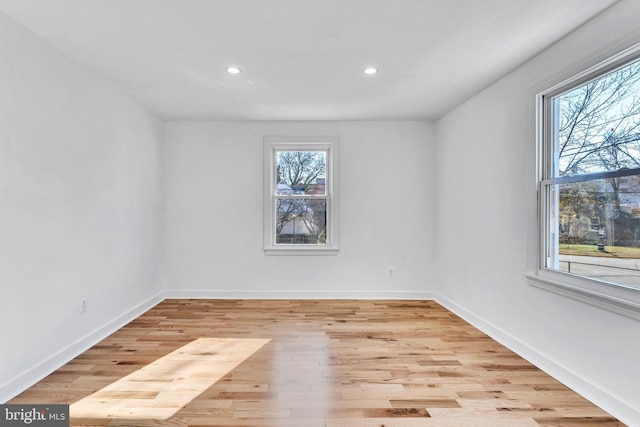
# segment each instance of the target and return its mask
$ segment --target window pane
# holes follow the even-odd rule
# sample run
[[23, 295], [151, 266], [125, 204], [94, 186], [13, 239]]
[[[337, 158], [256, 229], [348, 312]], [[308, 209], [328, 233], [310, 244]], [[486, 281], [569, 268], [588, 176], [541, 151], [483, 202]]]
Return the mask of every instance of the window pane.
[[276, 176], [276, 194], [281, 195], [304, 194], [325, 195], [326, 173], [326, 157], [327, 153], [324, 151], [276, 151], [276, 158], [277, 167]]
[[553, 110], [554, 125], [553, 134], [555, 155], [552, 166], [554, 177], [617, 170], [625, 168], [640, 168], [640, 60], [576, 88], [553, 99]]
[[555, 185], [550, 185], [550, 224], [551, 230], [548, 249], [547, 267], [557, 270], [618, 284], [640, 288], [640, 176], [631, 176]]
[[322, 199], [276, 199], [276, 244], [305, 244], [322, 245], [326, 244], [326, 200]]

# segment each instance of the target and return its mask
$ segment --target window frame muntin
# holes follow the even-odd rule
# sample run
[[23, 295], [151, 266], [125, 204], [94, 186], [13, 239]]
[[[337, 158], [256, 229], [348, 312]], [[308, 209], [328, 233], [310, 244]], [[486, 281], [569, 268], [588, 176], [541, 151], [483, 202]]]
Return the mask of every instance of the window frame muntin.
[[[263, 175], [264, 187], [263, 204], [264, 234], [263, 241], [265, 255], [337, 255], [339, 250], [338, 196], [339, 190], [339, 136], [264, 136], [264, 168]], [[326, 200], [327, 243], [322, 245], [318, 244], [288, 244], [276, 243], [276, 199], [309, 199]], [[277, 186], [276, 180], [277, 160], [275, 153], [279, 151], [326, 151], [325, 195], [277, 195], [275, 190]]]
[[[640, 290], [620, 284], [616, 284], [546, 268], [546, 256], [550, 237], [549, 228], [549, 200], [547, 196], [547, 188], [554, 184], [587, 180], [597, 176], [614, 174], [622, 171], [604, 172], [563, 177], [553, 177], [553, 119], [552, 100], [557, 97], [578, 87], [632, 63], [640, 60], [640, 43], [616, 54], [536, 94], [535, 99], [535, 116], [536, 166], [535, 170], [536, 230], [532, 248], [534, 256], [533, 271], [525, 274], [530, 285], [568, 297], [633, 318], [640, 319]], [[631, 172], [625, 176], [636, 174]]]

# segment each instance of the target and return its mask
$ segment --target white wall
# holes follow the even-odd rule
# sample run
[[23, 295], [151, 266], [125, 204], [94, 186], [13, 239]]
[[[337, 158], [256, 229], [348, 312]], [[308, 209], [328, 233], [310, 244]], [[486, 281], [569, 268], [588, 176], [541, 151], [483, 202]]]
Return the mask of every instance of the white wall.
[[[534, 148], [533, 94], [639, 40], [640, 3], [625, 0], [433, 124], [416, 122], [172, 122], [165, 125], [107, 84], [79, 69], [0, 13], [0, 296], [3, 336], [0, 348], [0, 402], [89, 344], [158, 300], [162, 282], [163, 248], [166, 243], [167, 296], [219, 297], [430, 297], [435, 289], [439, 300], [633, 425], [640, 425], [640, 345], [637, 321], [529, 286], [525, 279], [535, 207], [531, 199]], [[262, 247], [262, 141], [264, 135], [338, 135], [341, 140], [341, 250], [338, 256], [308, 257], [265, 256]], [[88, 297], [89, 312], [78, 313], [78, 297]], [[387, 267], [396, 267], [397, 279], [386, 278]], [[166, 159], [161, 143], [164, 131]]]
[[[163, 224], [163, 176], [162, 123], [105, 82], [87, 74], [5, 15], [0, 13], [0, 324], [2, 331], [0, 350], [0, 402], [5, 400], [92, 343], [96, 339], [151, 304], [159, 290]], [[88, 311], [80, 315], [78, 299], [81, 295], [88, 299]]]
[[[433, 273], [432, 255], [433, 217], [433, 125], [421, 122], [171, 122], [166, 125], [166, 242], [170, 296], [265, 297], [424, 297], [430, 295]], [[336, 256], [266, 256], [263, 251], [262, 186], [263, 139], [264, 135], [338, 135], [340, 139], [340, 229], [340, 253]], [[387, 279], [387, 267], [396, 267], [397, 279]]]
[[640, 425], [640, 322], [530, 286], [523, 275], [527, 271], [536, 212], [534, 196], [535, 134], [534, 94], [640, 40], [640, 27], [636, 24], [640, 11], [640, 1], [628, 0], [616, 5], [549, 49], [448, 114], [436, 123], [437, 154], [436, 213], [437, 228], [435, 261], [439, 268], [438, 290], [444, 303], [570, 385], [632, 425]]

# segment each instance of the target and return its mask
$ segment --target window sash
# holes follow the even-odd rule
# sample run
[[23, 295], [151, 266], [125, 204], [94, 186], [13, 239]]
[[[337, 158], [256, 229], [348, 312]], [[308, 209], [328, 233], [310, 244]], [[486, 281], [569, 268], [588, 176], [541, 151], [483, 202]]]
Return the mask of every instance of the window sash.
[[285, 195], [280, 195], [276, 194], [272, 196], [274, 200], [277, 199], [327, 199], [327, 201], [330, 197], [326, 195], [317, 195], [307, 194]]
[[605, 179], [638, 175], [640, 175], [640, 168], [634, 168], [632, 169], [622, 169], [611, 171], [586, 174], [565, 176], [542, 180], [541, 183], [542, 186], [557, 184], [575, 183], [578, 182], [593, 181], [601, 179]]
[[325, 200], [326, 204], [326, 223], [325, 225], [326, 243], [305, 243], [304, 246], [322, 248], [331, 244], [331, 235], [332, 219], [330, 213], [331, 185], [330, 169], [331, 165], [330, 152], [330, 147], [323, 144], [318, 144], [310, 143], [308, 144], [300, 143], [294, 144], [274, 144], [272, 147], [271, 157], [273, 162], [272, 167], [272, 171], [277, 171], [278, 164], [277, 155], [280, 152], [325, 152], [325, 194], [320, 195], [310, 194], [277, 194], [278, 181], [275, 172], [271, 180], [271, 191], [273, 215], [272, 220], [272, 244], [278, 247], [289, 247], [298, 248], [299, 244], [278, 243], [278, 234], [276, 225], [278, 220], [277, 203], [278, 200]]

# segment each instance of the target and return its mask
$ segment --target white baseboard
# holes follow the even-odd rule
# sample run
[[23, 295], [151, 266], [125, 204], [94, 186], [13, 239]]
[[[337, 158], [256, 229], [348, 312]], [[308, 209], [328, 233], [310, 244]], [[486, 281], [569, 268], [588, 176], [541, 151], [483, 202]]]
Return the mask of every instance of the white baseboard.
[[640, 426], [640, 411], [630, 403], [619, 397], [607, 392], [596, 385], [584, 379], [567, 367], [533, 348], [507, 332], [441, 295], [435, 294], [434, 300], [455, 314], [534, 365], [581, 395], [629, 426]]
[[165, 299], [375, 299], [406, 300], [433, 300], [434, 294], [430, 292], [400, 291], [328, 291], [306, 290], [271, 290], [267, 291], [253, 290], [244, 291], [232, 290], [169, 290], [164, 293]]
[[142, 314], [161, 302], [165, 297], [160, 293], [139, 304], [108, 323], [83, 337], [79, 339], [67, 347], [59, 351], [33, 368], [19, 374], [0, 385], [0, 402], [6, 402], [13, 398], [71, 360]]

